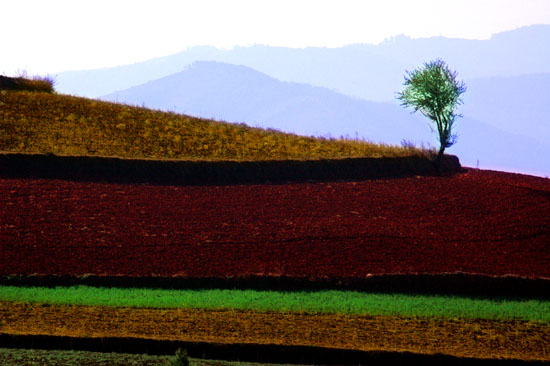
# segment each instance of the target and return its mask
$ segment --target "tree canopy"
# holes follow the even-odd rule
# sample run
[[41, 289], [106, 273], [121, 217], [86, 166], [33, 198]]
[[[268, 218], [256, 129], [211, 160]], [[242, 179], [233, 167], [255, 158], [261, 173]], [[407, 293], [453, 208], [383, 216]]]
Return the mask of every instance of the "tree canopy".
[[439, 163], [445, 149], [453, 145], [457, 139], [457, 135], [451, 132], [456, 119], [462, 115], [456, 113], [456, 107], [463, 102], [459, 97], [466, 91], [466, 87], [464, 83], [457, 80], [457, 73], [450, 70], [444, 61], [438, 59], [424, 64], [422, 67], [406, 73], [404, 85], [405, 87], [402, 92], [398, 93], [397, 97], [405, 107], [413, 107], [415, 112], [419, 111], [435, 123], [438, 133], [438, 137], [441, 145], [437, 156], [436, 163]]

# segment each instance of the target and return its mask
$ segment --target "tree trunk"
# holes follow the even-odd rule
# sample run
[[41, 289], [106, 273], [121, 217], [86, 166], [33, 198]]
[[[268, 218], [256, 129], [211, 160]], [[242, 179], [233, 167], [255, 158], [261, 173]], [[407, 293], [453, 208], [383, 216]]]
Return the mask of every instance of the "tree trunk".
[[445, 146], [442, 144], [440, 148], [437, 156], [434, 162], [434, 165], [437, 172], [439, 175], [441, 172], [440, 168], [441, 164], [441, 160], [444, 154]]

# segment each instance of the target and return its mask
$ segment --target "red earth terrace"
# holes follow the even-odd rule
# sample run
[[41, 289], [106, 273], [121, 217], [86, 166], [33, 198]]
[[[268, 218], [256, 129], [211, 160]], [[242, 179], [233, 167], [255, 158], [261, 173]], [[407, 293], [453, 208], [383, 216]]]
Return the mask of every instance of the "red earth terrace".
[[459, 272], [495, 276], [509, 275], [534, 278], [550, 278], [550, 180], [522, 175], [469, 169], [464, 173], [446, 177], [420, 177], [380, 180], [269, 185], [197, 186], [167, 186], [96, 183], [55, 180], [0, 179], [0, 275], [54, 274], [59, 275], [223, 277], [232, 276], [285, 276], [307, 278], [363, 278], [371, 274], [435, 274]]

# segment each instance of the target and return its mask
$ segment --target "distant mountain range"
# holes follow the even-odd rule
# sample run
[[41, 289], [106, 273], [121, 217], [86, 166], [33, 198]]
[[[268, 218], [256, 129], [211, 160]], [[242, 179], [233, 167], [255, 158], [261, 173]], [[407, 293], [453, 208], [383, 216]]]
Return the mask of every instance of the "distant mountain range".
[[550, 25], [528, 27], [495, 35], [490, 40], [480, 41], [442, 38], [412, 39], [402, 36], [388, 40], [378, 45], [354, 45], [338, 48], [313, 48], [295, 49], [264, 46], [238, 47], [231, 50], [222, 50], [210, 47], [193, 47], [178, 54], [131, 65], [99, 70], [65, 72], [58, 75], [56, 88], [59, 92], [95, 97], [167, 110], [293, 132], [305, 135], [361, 137], [373, 141], [397, 144], [406, 139], [418, 144], [430, 142], [435, 147], [438, 143], [425, 118], [399, 107], [394, 94], [401, 90], [405, 72], [420, 66], [425, 62], [438, 57], [444, 59], [468, 86], [460, 112], [465, 116], [458, 121], [459, 142], [448, 151], [457, 154], [465, 165], [487, 168], [550, 175], [550, 50]]
[[[550, 144], [550, 73], [545, 74], [536, 74], [508, 77], [494, 77], [471, 80], [468, 84], [468, 89], [464, 95], [464, 103], [461, 110], [464, 115], [474, 118], [511, 133], [530, 137], [536, 139], [545, 144]], [[550, 150], [548, 155], [550, 161]]]
[[360, 44], [337, 48], [323, 48], [313, 47], [300, 49], [264, 46], [237, 47], [230, 50], [224, 50], [211, 47], [193, 47], [177, 54], [134, 64], [97, 70], [63, 72], [56, 76], [56, 89], [63, 93], [94, 97], [105, 95], [179, 72], [195, 61], [216, 61], [247, 66], [282, 81], [298, 82], [328, 88], [344, 94], [374, 101], [389, 101], [394, 99], [395, 94], [402, 86], [405, 70], [411, 70], [434, 58], [443, 58], [467, 83], [473, 78], [504, 77], [550, 72], [550, 25], [538, 25], [498, 34], [487, 40], [468, 40], [437, 37], [422, 39], [413, 39], [403, 36], [396, 37], [377, 45]]
[[[365, 138], [371, 141], [398, 144], [405, 140], [418, 144], [438, 146], [435, 134], [430, 131], [428, 120], [419, 114], [412, 114], [395, 103], [372, 102], [343, 95], [331, 90], [298, 83], [282, 82], [247, 67], [215, 62], [195, 62], [181, 72], [122, 91], [103, 96], [102, 99], [232, 122], [243, 122], [249, 125], [308, 135], [331, 137]], [[510, 131], [515, 125], [508, 125], [501, 120], [490, 119], [491, 124], [476, 120], [472, 113], [457, 121], [458, 143], [447, 151], [458, 155], [465, 165], [501, 170], [518, 171], [541, 175], [550, 173], [549, 144], [529, 129], [545, 124], [537, 119], [524, 119], [522, 125], [525, 131]], [[550, 93], [550, 78], [545, 75], [530, 76], [495, 80], [502, 93], [522, 87], [516, 94], [528, 93], [534, 83]], [[494, 83], [481, 79], [473, 83], [475, 99], [483, 106], [484, 96], [488, 94]], [[544, 107], [550, 112], [548, 105], [533, 99], [531, 106], [536, 105], [539, 110], [532, 113], [542, 115]], [[512, 112], [521, 111], [521, 103], [517, 109], [510, 108], [507, 122], [513, 121]], [[499, 103], [487, 98], [489, 108], [497, 109]], [[475, 104], [469, 110], [481, 114]]]
[[352, 138], [360, 136], [376, 141], [399, 144], [402, 139], [418, 141], [430, 139], [430, 131], [426, 122], [404, 110], [389, 103], [377, 103], [343, 95], [328, 89], [304, 84], [280, 81], [247, 67], [207, 61], [193, 63], [184, 71], [128, 89], [101, 97], [102, 100], [116, 101], [197, 116], [233, 122], [243, 122], [252, 126], [277, 129], [298, 134], [333, 137], [348, 136]]

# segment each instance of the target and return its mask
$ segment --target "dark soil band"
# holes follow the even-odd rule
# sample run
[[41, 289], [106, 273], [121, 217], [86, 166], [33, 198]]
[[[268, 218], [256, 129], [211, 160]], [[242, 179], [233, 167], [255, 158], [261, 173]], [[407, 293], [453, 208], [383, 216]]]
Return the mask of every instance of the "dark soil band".
[[444, 156], [441, 162], [440, 174], [429, 159], [421, 157], [369, 158], [330, 159], [301, 161], [297, 160], [259, 161], [162, 161], [79, 156], [58, 156], [51, 154], [0, 154], [0, 178], [29, 178], [60, 179], [82, 181], [94, 181], [118, 183], [144, 183], [168, 185], [213, 185], [275, 183], [313, 181], [348, 180], [356, 180], [448, 174], [456, 173], [462, 170], [458, 158], [451, 155]]

